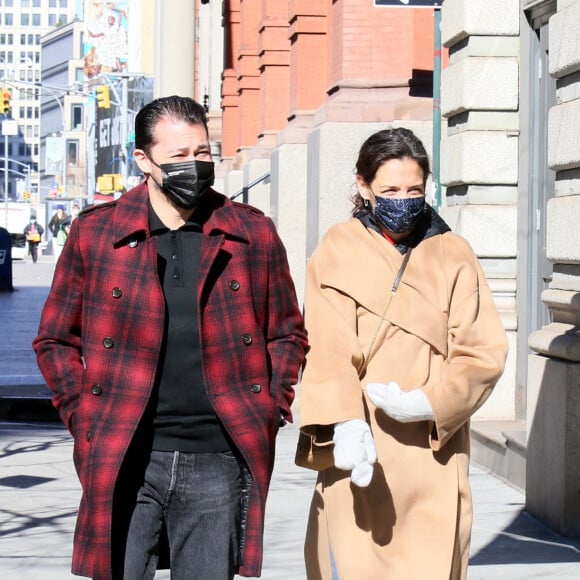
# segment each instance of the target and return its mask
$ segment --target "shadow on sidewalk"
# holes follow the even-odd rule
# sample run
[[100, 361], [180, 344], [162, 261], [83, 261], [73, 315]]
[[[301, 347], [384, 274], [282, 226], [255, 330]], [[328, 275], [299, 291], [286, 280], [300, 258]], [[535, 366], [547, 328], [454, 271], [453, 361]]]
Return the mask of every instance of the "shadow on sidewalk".
[[551, 563], [580, 562], [580, 538], [567, 538], [552, 531], [547, 528], [526, 511], [522, 509], [509, 526], [497, 534], [493, 540], [471, 557], [469, 562], [470, 566], [476, 566], [510, 564], [528, 564]]

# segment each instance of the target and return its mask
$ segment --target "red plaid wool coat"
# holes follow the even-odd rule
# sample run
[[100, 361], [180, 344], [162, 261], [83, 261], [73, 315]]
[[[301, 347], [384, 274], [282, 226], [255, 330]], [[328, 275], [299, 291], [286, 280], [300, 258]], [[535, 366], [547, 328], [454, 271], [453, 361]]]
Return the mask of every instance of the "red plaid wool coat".
[[[75, 219], [55, 272], [53, 283], [42, 314], [38, 335], [33, 342], [40, 370], [54, 394], [53, 403], [74, 437], [74, 461], [83, 491], [77, 520], [72, 567], [73, 573], [98, 579], [110, 579], [112, 507], [115, 484], [124, 457], [149, 400], [153, 387], [164, 328], [164, 298], [157, 271], [157, 240], [148, 234], [148, 190], [144, 183], [112, 202], [91, 208]], [[290, 407], [299, 370], [306, 348], [306, 337], [285, 252], [272, 221], [254, 208], [233, 202], [212, 190], [203, 200], [212, 213], [204, 225], [197, 294], [204, 378], [213, 407], [244, 457], [252, 477], [239, 573], [245, 576], [257, 576], [261, 573], [263, 524], [266, 495], [273, 467], [275, 440], [281, 417], [291, 421]]]

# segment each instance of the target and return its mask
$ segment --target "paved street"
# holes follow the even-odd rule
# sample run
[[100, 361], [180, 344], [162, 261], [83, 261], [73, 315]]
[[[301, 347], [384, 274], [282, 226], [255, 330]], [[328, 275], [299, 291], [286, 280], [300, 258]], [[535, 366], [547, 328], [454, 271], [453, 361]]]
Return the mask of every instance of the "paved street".
[[[68, 433], [38, 399], [46, 394], [29, 345], [36, 331], [40, 311], [53, 271], [52, 259], [44, 256], [38, 264], [15, 263], [13, 268], [15, 292], [0, 294], [0, 327], [5, 337], [0, 353], [0, 577], [4, 580], [65, 580], [73, 577], [69, 572], [74, 524], [79, 497], [79, 485], [72, 467], [72, 443]], [[578, 580], [580, 576], [580, 539], [570, 540], [555, 534], [524, 511], [524, 494], [473, 465], [471, 479], [474, 496], [474, 528], [468, 580], [520, 580], [539, 579]], [[267, 509], [263, 579], [268, 580], [301, 580], [305, 578], [302, 556], [302, 544], [309, 502], [314, 479], [313, 473], [294, 467], [293, 460], [297, 432], [295, 426], [288, 426], [280, 432], [277, 458]], [[170, 578], [166, 572], [158, 573], [157, 579]], [[7, 396], [20, 397], [11, 401]]]

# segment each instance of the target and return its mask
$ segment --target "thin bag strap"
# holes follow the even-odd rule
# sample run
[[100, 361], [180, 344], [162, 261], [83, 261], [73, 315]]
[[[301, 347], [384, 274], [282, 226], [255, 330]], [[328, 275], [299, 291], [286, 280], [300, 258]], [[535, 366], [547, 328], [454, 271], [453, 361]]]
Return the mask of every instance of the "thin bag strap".
[[409, 247], [404, 256], [404, 259], [394, 280], [393, 285], [389, 293], [388, 299], [380, 319], [376, 330], [366, 355], [362, 362], [361, 366], [358, 370], [359, 378], [363, 374], [370, 358], [371, 353], [379, 333], [381, 327], [393, 298], [396, 293], [411, 254], [412, 248]]

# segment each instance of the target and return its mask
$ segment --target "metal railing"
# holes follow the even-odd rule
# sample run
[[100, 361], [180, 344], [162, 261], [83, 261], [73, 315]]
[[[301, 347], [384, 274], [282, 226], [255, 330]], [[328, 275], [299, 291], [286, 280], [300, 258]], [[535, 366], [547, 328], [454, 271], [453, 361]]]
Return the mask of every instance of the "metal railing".
[[269, 180], [271, 174], [272, 173], [268, 172], [260, 177], [255, 179], [231, 196], [230, 195], [230, 199], [233, 200], [237, 198], [241, 195], [243, 196], [242, 201], [244, 203], [248, 203], [248, 193], [250, 189], [262, 182], [266, 182], [266, 180]]

